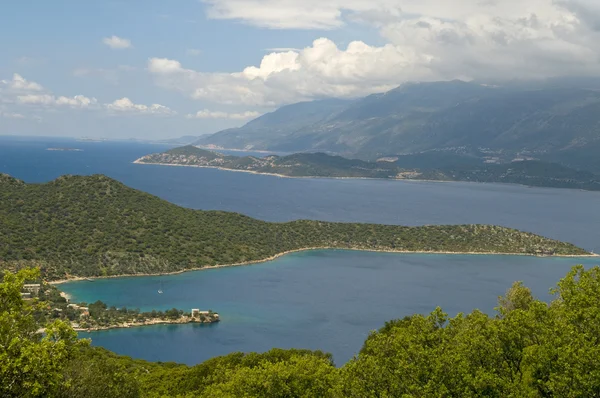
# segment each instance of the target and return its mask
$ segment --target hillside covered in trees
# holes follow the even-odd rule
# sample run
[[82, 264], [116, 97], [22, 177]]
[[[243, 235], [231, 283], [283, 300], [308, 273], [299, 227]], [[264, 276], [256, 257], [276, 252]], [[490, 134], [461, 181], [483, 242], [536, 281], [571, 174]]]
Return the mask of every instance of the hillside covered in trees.
[[[555, 298], [550, 304], [535, 299], [528, 288], [517, 282], [499, 299], [495, 314], [489, 315], [477, 310], [451, 318], [438, 307], [428, 315], [413, 315], [389, 322], [368, 337], [358, 355], [340, 368], [336, 368], [330, 355], [318, 351], [274, 349], [265, 353], [236, 353], [211, 359], [193, 367], [172, 363], [153, 363], [116, 355], [101, 348], [91, 348], [86, 340], [77, 340], [75, 332], [64, 322], [56, 321], [49, 325], [37, 324], [32, 313], [45, 304], [36, 300], [23, 301], [19, 294], [24, 282], [39, 277], [35, 270], [23, 270], [16, 274], [6, 272], [0, 286], [0, 397], [211, 397], [327, 398], [424, 397], [597, 397], [600, 391], [600, 266], [587, 270], [579, 266], [572, 269], [553, 291]], [[40, 326], [46, 326], [46, 336], [36, 332]]]
[[170, 272], [196, 268], [263, 260], [288, 251], [309, 248], [346, 248], [370, 250], [464, 252], [561, 255], [587, 255], [586, 251], [570, 244], [507, 228], [483, 225], [434, 226], [412, 227], [383, 225], [297, 221], [285, 223], [269, 223], [234, 213], [191, 210], [174, 205], [149, 194], [133, 189], [105, 176], [65, 176], [44, 184], [27, 184], [3, 174], [0, 178], [0, 268], [11, 270], [38, 265], [46, 279], [60, 279], [70, 276], [86, 277]]

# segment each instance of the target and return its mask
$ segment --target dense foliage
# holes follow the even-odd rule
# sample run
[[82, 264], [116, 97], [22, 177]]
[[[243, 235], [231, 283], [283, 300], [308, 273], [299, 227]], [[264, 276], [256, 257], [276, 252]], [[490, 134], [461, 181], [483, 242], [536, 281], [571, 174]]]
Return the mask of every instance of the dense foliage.
[[600, 175], [567, 167], [556, 163], [536, 160], [524, 160], [506, 163], [488, 164], [478, 157], [448, 153], [425, 153], [383, 158], [376, 162], [352, 159], [320, 153], [301, 153], [284, 156], [269, 156], [261, 158], [251, 156], [241, 157], [224, 155], [191, 146], [185, 146], [161, 153], [148, 155], [139, 159], [137, 163], [212, 167], [275, 174], [294, 177], [335, 177], [427, 180], [512, 183], [533, 186], [595, 190], [600, 190]]
[[267, 223], [238, 214], [215, 211], [200, 211], [182, 208], [145, 193], [135, 190], [104, 176], [97, 175], [88, 177], [66, 176], [45, 184], [27, 184], [6, 176], [0, 176], [0, 268], [15, 269], [39, 265], [45, 278], [61, 279], [70, 276], [98, 276], [168, 272], [216, 265], [262, 260], [286, 251], [316, 247], [349, 248], [377, 250], [550, 254], [587, 254], [584, 250], [568, 244], [507, 228], [481, 225], [435, 226], [411, 227], [302, 221], [283, 223]]
[[67, 323], [56, 321], [46, 325], [46, 333], [43, 337], [38, 331], [40, 324], [35, 320], [34, 313], [42, 309], [43, 304], [37, 301], [24, 301], [21, 297], [22, 286], [26, 281], [36, 279], [39, 275], [38, 270], [22, 270], [16, 274], [5, 273], [0, 284], [0, 397], [32, 397], [51, 396], [60, 389], [63, 381], [61, 375], [66, 362], [72, 357], [74, 349], [86, 342], [76, 340], [76, 334]]
[[428, 315], [414, 315], [390, 322], [369, 336], [359, 354], [341, 368], [336, 368], [329, 355], [319, 352], [274, 349], [261, 355], [236, 353], [212, 359], [192, 367], [170, 363], [152, 363], [116, 355], [100, 348], [91, 348], [84, 342], [76, 343], [72, 331], [64, 324], [56, 323], [47, 329], [48, 337], [42, 338], [36, 331], [30, 309], [38, 302], [23, 302], [19, 295], [23, 281], [37, 275], [28, 270], [15, 275], [7, 272], [0, 286], [0, 392], [7, 397], [195, 397], [358, 397], [362, 398], [375, 397], [598, 397], [600, 393], [600, 267], [585, 270], [581, 265], [572, 269], [553, 291], [555, 298], [550, 304], [535, 299], [528, 288], [517, 282], [499, 300], [495, 315], [490, 316], [477, 310], [450, 318], [439, 307]]

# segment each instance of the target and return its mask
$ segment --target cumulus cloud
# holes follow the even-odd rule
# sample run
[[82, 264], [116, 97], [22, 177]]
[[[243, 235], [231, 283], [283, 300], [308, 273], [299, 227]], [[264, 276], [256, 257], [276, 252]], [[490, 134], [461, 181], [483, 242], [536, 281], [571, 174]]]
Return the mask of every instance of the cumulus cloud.
[[600, 74], [600, 5], [597, 0], [466, 0], [460, 2], [440, 0], [332, 0], [204, 0], [208, 7], [208, 16], [212, 18], [238, 20], [251, 25], [275, 29], [335, 29], [350, 23], [367, 24], [378, 31], [385, 44], [374, 46], [357, 40], [342, 48], [327, 38], [320, 38], [304, 49], [278, 48], [263, 57], [259, 65], [251, 65], [235, 73], [207, 73], [186, 68], [177, 60], [162, 58], [149, 59], [148, 68], [159, 86], [179, 91], [192, 98], [224, 104], [239, 104], [270, 107], [303, 100], [326, 97], [356, 97], [393, 88], [407, 81], [543, 78], [570, 75], [588, 76]]
[[230, 113], [219, 111], [211, 111], [207, 109], [199, 111], [195, 114], [190, 114], [186, 115], [187, 118], [194, 119], [194, 118], [201, 119], [222, 119], [243, 120], [252, 119], [260, 116], [260, 113], [255, 111], [248, 111], [237, 113]]
[[118, 37], [118, 36], [113, 35], [113, 36], [105, 38], [102, 41], [103, 43], [112, 49], [125, 49], [132, 48], [132, 44], [130, 40]]
[[17, 102], [21, 104], [30, 105], [39, 105], [51, 107], [67, 107], [84, 109], [82, 108], [88, 108], [97, 104], [97, 100], [95, 98], [91, 98], [81, 95], [77, 95], [73, 97], [68, 97], [62, 96], [56, 97], [50, 94], [27, 94], [17, 96]]
[[289, 51], [266, 55], [259, 66], [250, 66], [239, 72], [233, 73], [205, 73], [184, 68], [179, 61], [160, 58], [149, 59], [148, 69], [154, 76], [158, 84], [166, 88], [181, 91], [192, 98], [226, 104], [241, 104], [255, 106], [270, 107], [292, 102], [322, 97], [354, 97], [387, 90], [392, 88], [400, 82], [410, 78], [428, 79], [432, 77], [427, 68], [430, 58], [410, 49], [405, 49], [390, 45], [379, 47], [370, 46], [362, 42], [352, 42], [344, 49], [340, 49], [330, 40], [323, 38], [314, 41], [312, 46], [306, 48], [299, 52]]
[[131, 114], [154, 115], [176, 115], [176, 112], [161, 104], [146, 105], [133, 103], [130, 99], [125, 97], [110, 103], [102, 104], [95, 98], [82, 95], [68, 96], [58, 96], [43, 88], [40, 84], [26, 80], [20, 74], [15, 74], [12, 80], [0, 80], [0, 113], [3, 118], [26, 118], [22, 113], [7, 110], [6, 106], [15, 107], [21, 110], [36, 111], [67, 109], [78, 110], [102, 111], [106, 113], [127, 115]]
[[173, 115], [176, 113], [167, 107], [159, 104], [153, 104], [149, 106], [141, 104], [136, 104], [132, 102], [129, 98], [123, 96], [123, 98], [116, 100], [114, 102], [105, 105], [105, 108], [111, 111], [118, 113], [141, 114], [169, 115]]
[[43, 88], [40, 84], [27, 80], [20, 75], [15, 73], [11, 80], [0, 80], [0, 89], [12, 92], [29, 92], [31, 91], [36, 92], [43, 91]]

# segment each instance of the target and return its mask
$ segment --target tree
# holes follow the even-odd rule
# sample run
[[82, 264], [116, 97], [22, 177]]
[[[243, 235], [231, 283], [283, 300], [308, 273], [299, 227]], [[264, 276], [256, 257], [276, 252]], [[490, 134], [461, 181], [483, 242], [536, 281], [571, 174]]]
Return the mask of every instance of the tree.
[[140, 390], [139, 383], [134, 375], [126, 369], [124, 365], [117, 360], [107, 355], [103, 355], [103, 351], [88, 346], [78, 350], [64, 371], [64, 382], [56, 398], [103, 398], [107, 397], [136, 398], [140, 396]]
[[331, 397], [332, 391], [337, 382], [337, 371], [327, 359], [308, 355], [292, 356], [289, 360], [272, 362], [266, 360], [253, 367], [238, 367], [226, 370], [223, 376], [224, 381], [212, 384], [205, 389], [201, 397], [213, 398], [226, 397], [270, 398], [305, 397]]
[[77, 340], [77, 335], [69, 325], [60, 321], [56, 321], [46, 326], [44, 336], [40, 331], [40, 326], [36, 322], [33, 316], [33, 312], [40, 309], [41, 305], [38, 300], [26, 301], [20, 297], [24, 282], [39, 279], [39, 270], [25, 269], [15, 273], [5, 272], [0, 287], [0, 396], [5, 397], [27, 397], [52, 396], [63, 383], [62, 372], [68, 362], [75, 347], [87, 342]]

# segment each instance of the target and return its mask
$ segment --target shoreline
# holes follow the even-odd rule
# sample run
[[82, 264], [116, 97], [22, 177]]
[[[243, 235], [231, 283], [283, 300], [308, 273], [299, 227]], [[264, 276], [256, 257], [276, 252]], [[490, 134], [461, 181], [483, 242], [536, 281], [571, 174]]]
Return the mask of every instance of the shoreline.
[[415, 251], [397, 250], [346, 248], [324, 247], [308, 247], [310, 248], [295, 249], [276, 254], [267, 258], [263, 259], [230, 264], [220, 264], [212, 266], [199, 267], [169, 272], [157, 273], [145, 273], [126, 275], [116, 275], [88, 277], [75, 277], [53, 281], [48, 281], [49, 284], [58, 285], [70, 282], [83, 281], [90, 281], [106, 279], [153, 276], [161, 276], [176, 275], [188, 272], [199, 271], [204, 271], [222, 268], [245, 266], [271, 262], [282, 257], [290, 254], [310, 251], [327, 250], [340, 250], [379, 253], [414, 254], [465, 255], [473, 255], [477, 256], [490, 255], [515, 256], [547, 257], [566, 258], [593, 258], [600, 257], [600, 254], [562, 255], [555, 255], [547, 256], [524, 253], [505, 253], [483, 252], [459, 252], [437, 251]]
[[447, 183], [489, 184], [499, 184], [513, 186], [518, 186], [530, 188], [545, 189], [575, 190], [594, 193], [600, 191], [578, 188], [570, 188], [546, 186], [539, 186], [505, 182], [484, 182], [457, 180], [444, 180], [422, 179], [383, 178], [371, 177], [346, 177], [324, 176], [293, 176], [275, 173], [262, 172], [250, 170], [244, 170], [228, 168], [216, 166], [189, 165], [166, 163], [151, 163], [142, 161], [140, 158], [132, 162], [133, 164], [166, 166], [179, 167], [189, 167], [213, 169], [234, 172], [240, 172], [258, 175], [275, 176], [273, 177], [296, 179], [325, 179], [348, 180], [371, 180], [384, 181], [407, 182]]
[[248, 173], [249, 174], [272, 176], [281, 178], [302, 179], [341, 179], [374, 180], [406, 181], [436, 182], [453, 182], [449, 180], [433, 180], [401, 179], [385, 178], [363, 177], [345, 177], [323, 176], [291, 176], [282, 174], [263, 172], [248, 170], [234, 169], [216, 166], [189, 165], [165, 163], [150, 163], [141, 161], [141, 158], [132, 162], [133, 164], [152, 165], [180, 167], [189, 167], [200, 168], [215, 169], [224, 171]]
[[147, 322], [135, 322], [111, 325], [112, 326], [101, 326], [89, 328], [72, 328], [77, 332], [81, 332], [90, 333], [115, 329], [124, 329], [142, 327], [147, 327], [159, 325], [178, 325], [199, 324], [203, 325], [206, 324], [210, 324], [220, 322], [217, 320], [206, 322], [199, 321], [186, 319], [184, 320], [176, 319], [178, 320], [170, 320], [154, 319]]

